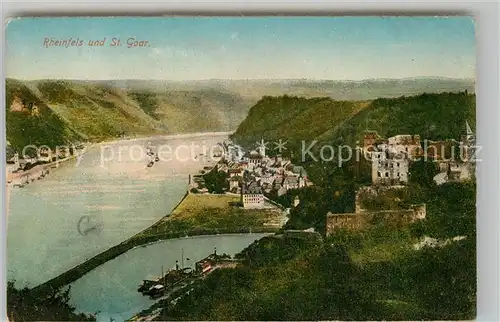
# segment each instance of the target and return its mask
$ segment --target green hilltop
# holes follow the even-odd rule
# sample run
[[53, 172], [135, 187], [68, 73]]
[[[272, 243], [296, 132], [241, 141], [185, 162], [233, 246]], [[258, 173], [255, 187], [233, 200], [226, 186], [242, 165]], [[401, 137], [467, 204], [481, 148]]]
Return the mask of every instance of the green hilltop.
[[[381, 223], [361, 231], [340, 230], [329, 236], [325, 236], [326, 213], [349, 213], [354, 211], [356, 189], [372, 181], [357, 176], [348, 162], [341, 167], [325, 162], [303, 162], [315, 186], [289, 192], [286, 196], [290, 202], [296, 194], [300, 197], [300, 203], [290, 211], [289, 220], [284, 227], [284, 233], [260, 239], [237, 255], [243, 264], [233, 269], [219, 269], [192, 287], [192, 291], [176, 300], [176, 305], [157, 304], [161, 314], [154, 320], [272, 320], [276, 321], [309, 320], [469, 320], [476, 316], [476, 181], [436, 185], [433, 180], [436, 170], [434, 162], [411, 163], [410, 180], [405, 190], [398, 192], [398, 201], [392, 196], [363, 201], [376, 208], [384, 201], [391, 205], [425, 203], [427, 208], [426, 219], [402, 228]], [[423, 139], [437, 140], [451, 138], [458, 139], [464, 134], [466, 121], [475, 129], [475, 95], [463, 90], [455, 92], [429, 93], [368, 101], [342, 101], [329, 98], [309, 98], [290, 96], [264, 97], [250, 109], [248, 116], [233, 135], [233, 139], [246, 147], [252, 147], [261, 137], [269, 141], [278, 139], [289, 140], [290, 148], [302, 140], [316, 140], [333, 144], [352, 144], [361, 139], [365, 130], [375, 130], [385, 137], [400, 134], [420, 134]], [[434, 247], [420, 247], [426, 238], [435, 238], [442, 243]], [[322, 237], [322, 241], [312, 237], [316, 234], [296, 231], [313, 227]]]
[[233, 136], [236, 141], [246, 146], [250, 145], [262, 138], [268, 141], [273, 141], [281, 139], [294, 141], [307, 140], [312, 140], [329, 130], [336, 124], [343, 122], [366, 107], [369, 103], [365, 101], [337, 101], [327, 97], [315, 98], [308, 98], [283, 95], [285, 96], [275, 97], [265, 96], [255, 105], [251, 108], [246, 119], [240, 125]]
[[[374, 127], [385, 124], [390, 115], [382, 116], [386, 111], [420, 111], [412, 105], [415, 98], [393, 98], [402, 95], [414, 95], [425, 92], [468, 91], [474, 93], [474, 80], [467, 80], [440, 78], [410, 78], [395, 80], [388, 79], [355, 81], [311, 80], [223, 80], [217, 79], [194, 81], [132, 80], [26, 80], [6, 79], [6, 108], [7, 140], [15, 150], [30, 144], [54, 146], [65, 143], [84, 140], [97, 141], [124, 136], [145, 136], [150, 135], [221, 131], [233, 131], [238, 128], [235, 138], [249, 145], [262, 137], [290, 139], [319, 139], [344, 138], [357, 134], [369, 116], [382, 123], [375, 122]], [[463, 123], [463, 115], [458, 115], [456, 110], [447, 110], [451, 107], [466, 108], [459, 104], [469, 104], [460, 96], [455, 103], [452, 97], [446, 98], [435, 96], [438, 101], [432, 103], [435, 94], [425, 94], [430, 96], [422, 98], [422, 110], [436, 107], [439, 111], [452, 113], [443, 117], [462, 123], [456, 123], [457, 130]], [[38, 116], [30, 115], [29, 108], [22, 112], [10, 110], [15, 99], [28, 106], [36, 105], [40, 112]], [[420, 123], [416, 129], [439, 133], [439, 122], [433, 130], [432, 124], [441, 114], [426, 112], [434, 117], [427, 126]], [[448, 100], [444, 109], [440, 100]], [[407, 129], [413, 129], [415, 124], [409, 124]], [[405, 129], [391, 126], [391, 129]]]
[[[41, 145], [46, 144], [52, 147], [70, 142], [83, 140], [98, 141], [123, 136], [188, 133], [233, 130], [241, 122], [252, 103], [242, 98], [239, 94], [210, 88], [199, 88], [188, 91], [178, 89], [141, 87], [125, 88], [117, 86], [111, 82], [58, 80], [21, 81], [13, 79], [6, 79], [6, 90], [7, 140], [14, 149], [20, 149], [29, 144]], [[13, 102], [21, 102], [25, 107], [22, 112], [11, 109]], [[37, 116], [31, 113], [31, 106], [37, 106], [40, 112]]]
[[461, 135], [465, 134], [465, 126], [466, 120], [474, 129], [476, 118], [476, 95], [464, 92], [424, 93], [416, 96], [392, 98], [380, 98], [373, 101], [364, 109], [344, 122], [338, 124], [317, 138], [321, 141], [334, 141], [345, 144], [353, 144], [357, 140], [362, 139], [362, 133], [366, 130], [376, 130], [383, 138], [399, 134], [419, 134], [422, 139], [436, 140], [459, 139]]
[[[6, 82], [6, 133], [7, 139], [12, 147], [19, 149], [30, 144], [41, 145], [45, 144], [52, 147], [63, 144], [68, 140], [77, 139], [81, 137], [51, 109], [43, 99], [21, 82], [14, 80], [7, 79]], [[20, 112], [11, 112], [9, 108], [13, 102], [15, 97], [19, 98], [23, 104], [35, 104], [39, 109], [39, 117], [32, 116], [28, 114]]]
[[251, 147], [254, 143], [262, 138], [271, 142], [281, 139], [288, 142], [288, 146], [300, 150], [302, 140], [306, 141], [306, 147], [315, 139], [319, 143], [326, 143], [335, 145], [348, 144], [354, 147], [357, 141], [361, 142], [365, 130], [374, 130], [384, 137], [400, 134], [419, 134], [423, 139], [442, 140], [451, 138], [458, 139], [464, 134], [466, 120], [475, 129], [475, 94], [464, 91], [459, 92], [425, 93], [413, 96], [403, 96], [395, 98], [380, 98], [370, 101], [341, 101], [328, 98], [308, 98], [284, 95], [279, 97], [264, 97], [255, 105], [251, 108], [246, 119], [242, 122], [231, 138], [246, 147]]

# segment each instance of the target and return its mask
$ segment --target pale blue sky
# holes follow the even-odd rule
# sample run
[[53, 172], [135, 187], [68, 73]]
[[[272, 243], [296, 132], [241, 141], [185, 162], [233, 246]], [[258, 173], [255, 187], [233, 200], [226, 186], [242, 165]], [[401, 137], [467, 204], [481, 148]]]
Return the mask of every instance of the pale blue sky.
[[[123, 18], [25, 18], [11, 21], [6, 28], [7, 54], [5, 61], [7, 77], [26, 79], [57, 78], [74, 79], [153, 79], [188, 80], [218, 78], [233, 79], [294, 78], [356, 80], [371, 78], [394, 78], [428, 76], [475, 78], [476, 57], [474, 23], [471, 17], [249, 17], [245, 18], [219, 17]], [[86, 46], [63, 48], [59, 47], [43, 48], [44, 37], [60, 40], [71, 38], [84, 40]], [[148, 41], [149, 47], [127, 48], [126, 41], [130, 37]], [[87, 47], [88, 40], [102, 40], [105, 36], [108, 40], [105, 47]], [[121, 38], [122, 47], [109, 47], [112, 37]]]

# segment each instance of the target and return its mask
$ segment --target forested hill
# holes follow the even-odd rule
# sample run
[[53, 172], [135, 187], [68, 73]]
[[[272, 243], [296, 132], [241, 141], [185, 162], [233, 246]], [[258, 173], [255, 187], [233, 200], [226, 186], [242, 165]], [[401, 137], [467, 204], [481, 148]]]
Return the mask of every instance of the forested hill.
[[[434, 78], [411, 78], [399, 80], [336, 81], [330, 80], [222, 80], [182, 81], [144, 80], [44, 80], [24, 81], [12, 79], [6, 79], [6, 100], [7, 140], [15, 149], [30, 144], [46, 144], [52, 146], [74, 140], [91, 140], [96, 141], [121, 136], [226, 131], [232, 131], [240, 125], [236, 138], [252, 142], [264, 135], [274, 137], [311, 139], [315, 137], [329, 139], [336, 126], [352, 118], [354, 123], [362, 111], [374, 109], [378, 111], [377, 105], [368, 101], [380, 97], [390, 97], [426, 92], [474, 90], [474, 80], [465, 80]], [[40, 112], [36, 118], [30, 109], [35, 104]], [[376, 100], [380, 106], [395, 101]]]
[[364, 109], [352, 117], [334, 127], [317, 138], [321, 141], [333, 141], [339, 143], [351, 144], [362, 138], [363, 132], [368, 129], [377, 131], [382, 137], [386, 137], [401, 134], [419, 134], [422, 139], [441, 140], [451, 138], [459, 140], [461, 135], [465, 134], [465, 126], [466, 120], [474, 130], [476, 126], [476, 95], [465, 92], [430, 94], [425, 93], [417, 96], [405, 97], [390, 99], [382, 98], [374, 100]]
[[426, 93], [415, 96], [403, 96], [396, 98], [381, 98], [370, 101], [337, 101], [330, 98], [307, 98], [285, 96], [275, 97], [264, 97], [255, 105], [251, 108], [247, 117], [238, 128], [232, 138], [244, 146], [249, 147], [260, 138], [272, 142], [281, 139], [288, 142], [289, 146], [300, 146], [298, 142], [305, 141], [310, 142], [314, 140], [331, 144], [353, 144], [362, 139], [365, 130], [375, 130], [384, 137], [400, 134], [418, 134], [424, 139], [438, 140], [450, 138], [459, 139], [460, 135], [464, 134], [466, 120], [475, 130], [475, 113], [476, 107], [475, 94], [464, 92]]
[[[129, 87], [123, 88], [107, 82], [56, 80], [23, 81], [6, 79], [6, 114], [7, 140], [12, 147], [17, 150], [29, 144], [54, 146], [77, 140], [85, 140], [98, 141], [123, 135], [129, 136], [141, 135], [228, 131], [234, 130], [244, 118], [249, 108], [255, 101], [247, 101], [237, 93], [202, 87], [189, 89], [152, 88], [145, 86]], [[33, 106], [37, 106], [38, 114], [32, 111]]]
[[321, 135], [332, 128], [335, 124], [339, 124], [356, 114], [368, 106], [369, 102], [359, 101], [336, 101], [330, 98], [307, 98], [284, 95], [286, 96], [274, 97], [265, 96], [254, 106], [250, 110], [247, 117], [240, 125], [234, 134], [234, 139], [245, 145], [254, 143], [262, 138], [273, 141], [278, 139], [289, 140], [311, 140]]

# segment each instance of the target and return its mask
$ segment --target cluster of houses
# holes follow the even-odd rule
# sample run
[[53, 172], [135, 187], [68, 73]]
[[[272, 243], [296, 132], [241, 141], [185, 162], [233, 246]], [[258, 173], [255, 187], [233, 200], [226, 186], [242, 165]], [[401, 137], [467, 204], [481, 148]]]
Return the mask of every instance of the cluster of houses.
[[311, 184], [303, 167], [293, 165], [289, 159], [281, 156], [270, 157], [266, 155], [266, 148], [262, 144], [258, 149], [243, 153], [240, 147], [228, 140], [224, 143], [226, 153], [224, 157], [225, 162], [218, 165], [218, 171], [223, 171], [228, 174], [229, 188], [229, 193], [240, 194], [242, 203], [245, 208], [260, 208], [264, 207], [264, 195], [274, 193], [278, 196], [282, 196], [290, 190], [303, 188]]
[[38, 164], [49, 163], [58, 160], [62, 160], [79, 153], [85, 148], [85, 144], [80, 142], [72, 144], [70, 147], [59, 147], [53, 150], [46, 146], [41, 147], [37, 149], [27, 149], [26, 154], [22, 157], [10, 146], [10, 142], [7, 141], [7, 147], [6, 151], [7, 159], [7, 164], [12, 164], [9, 168], [11, 172], [15, 172], [26, 169]]
[[409, 177], [409, 168], [412, 160], [424, 159], [435, 162], [439, 168], [440, 173], [433, 179], [439, 184], [449, 181], [459, 181], [469, 179], [474, 172], [475, 158], [475, 135], [466, 121], [466, 134], [462, 136], [460, 141], [450, 139], [443, 141], [425, 141], [423, 145], [419, 135], [397, 135], [383, 140], [376, 131], [366, 131], [364, 138], [362, 152], [367, 160], [371, 160], [371, 175], [373, 184], [392, 185], [407, 184]]

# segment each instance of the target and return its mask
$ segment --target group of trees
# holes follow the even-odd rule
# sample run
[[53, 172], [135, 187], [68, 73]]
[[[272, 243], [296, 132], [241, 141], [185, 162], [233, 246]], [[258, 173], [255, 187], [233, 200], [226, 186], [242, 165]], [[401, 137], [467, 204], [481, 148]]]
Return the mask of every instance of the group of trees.
[[[432, 179], [436, 171], [435, 162], [412, 164], [409, 186], [399, 197], [402, 202], [427, 203], [427, 219], [399, 229], [378, 227], [360, 232], [339, 232], [320, 243], [305, 239], [282, 236], [267, 237], [256, 242], [236, 256], [243, 259], [243, 266], [236, 269], [219, 270], [167, 312], [169, 319], [178, 320], [385, 320], [457, 320], [474, 318], [476, 308], [475, 182], [436, 184]], [[302, 229], [312, 227], [323, 228], [326, 211], [347, 212], [353, 211], [356, 182], [351, 180], [353, 174], [346, 168], [332, 171], [328, 180], [332, 185], [309, 187], [282, 198], [290, 201], [297, 193], [301, 198], [301, 205], [293, 210], [286, 229]], [[440, 246], [415, 250], [412, 245], [425, 235], [449, 242]], [[374, 252], [385, 254], [376, 260], [370, 256]], [[450, 239], [457, 236], [463, 236], [457, 242]], [[403, 246], [404, 251], [389, 254]]]
[[[376, 227], [360, 232], [339, 231], [336, 235], [326, 238], [322, 244], [309, 244], [303, 240], [282, 237], [273, 237], [259, 240], [238, 255], [245, 262], [242, 267], [231, 270], [221, 270], [211, 275], [201, 286], [168, 311], [169, 318], [184, 320], [385, 320], [451, 320], [472, 319], [475, 315], [476, 299], [475, 182], [435, 184], [433, 178], [437, 172], [436, 163], [423, 161], [411, 163], [408, 187], [395, 199], [389, 196], [383, 201], [403, 207], [409, 204], [427, 203], [427, 219], [401, 228]], [[475, 96], [467, 93], [441, 93], [391, 99], [377, 99], [353, 116], [337, 122], [330, 122], [331, 130], [321, 132], [320, 143], [335, 137], [334, 144], [354, 143], [362, 138], [365, 128], [376, 130], [384, 137], [400, 133], [420, 134], [424, 138], [439, 140], [459, 137], [464, 131], [464, 119], [473, 122], [475, 113]], [[292, 210], [285, 229], [304, 229], [312, 227], [323, 232], [326, 212], [349, 213], [354, 211], [355, 193], [360, 186], [370, 184], [370, 164], [362, 159], [358, 162], [352, 159], [341, 165], [331, 162], [311, 160], [295, 160], [305, 167], [315, 185], [274, 199], [288, 207], [297, 194], [300, 198], [300, 205]], [[264, 98], [251, 110], [234, 137], [244, 143], [246, 138], [253, 142], [257, 134], [270, 132], [277, 138], [286, 130], [279, 127], [289, 119], [300, 119], [302, 125], [317, 123], [306, 121], [309, 111], [317, 110], [330, 103], [326, 100], [309, 101], [292, 97]], [[418, 250], [412, 246], [425, 235], [447, 243]], [[301, 132], [302, 128], [287, 126], [291, 137]], [[444, 128], [433, 123], [432, 119], [451, 125]], [[284, 108], [292, 113], [280, 113]], [[461, 240], [452, 240], [457, 236], [461, 236]]]
[[12, 321], [96, 321], [95, 315], [75, 314], [75, 308], [69, 304], [69, 298], [70, 288], [63, 290], [54, 290], [47, 294], [34, 294], [30, 289], [26, 288], [19, 289], [14, 286], [14, 281], [8, 281], [7, 286], [7, 308], [8, 318]]
[[226, 172], [222, 171], [217, 171], [215, 167], [213, 170], [203, 175], [204, 180], [206, 188], [208, 189], [209, 193], [213, 193], [220, 194], [225, 192], [229, 187], [228, 180], [227, 181], [228, 176]]

